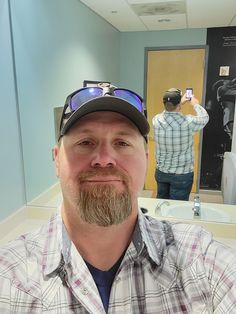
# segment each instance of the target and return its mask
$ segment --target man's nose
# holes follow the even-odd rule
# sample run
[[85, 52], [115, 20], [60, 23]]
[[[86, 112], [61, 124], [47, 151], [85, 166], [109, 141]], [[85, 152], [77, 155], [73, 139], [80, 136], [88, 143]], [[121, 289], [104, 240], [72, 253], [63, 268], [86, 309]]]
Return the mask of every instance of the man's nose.
[[101, 144], [103, 145], [99, 145], [94, 153], [94, 155], [91, 163], [92, 167], [112, 167], [116, 165], [115, 153], [114, 149], [111, 145], [105, 144]]

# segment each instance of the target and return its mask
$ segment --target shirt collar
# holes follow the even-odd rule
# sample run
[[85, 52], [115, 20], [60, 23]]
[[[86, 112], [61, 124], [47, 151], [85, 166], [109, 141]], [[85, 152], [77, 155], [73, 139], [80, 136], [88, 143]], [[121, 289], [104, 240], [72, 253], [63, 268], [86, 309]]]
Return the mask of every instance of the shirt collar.
[[63, 244], [62, 237], [62, 226], [63, 226], [61, 214], [61, 205], [60, 205], [57, 210], [55, 214], [53, 215], [49, 221], [45, 231], [47, 234], [45, 243], [44, 248], [42, 264], [42, 271], [44, 275], [44, 276], [48, 276], [53, 273], [57, 271], [58, 268], [60, 268], [62, 261]]
[[[169, 284], [174, 281], [169, 279], [174, 279], [175, 275], [169, 264], [169, 260], [166, 258], [167, 252], [171, 245], [173, 248], [174, 240], [172, 230], [169, 224], [155, 219], [142, 213], [140, 208], [132, 239], [133, 246], [135, 247], [136, 252], [135, 256], [140, 256], [145, 249], [151, 259], [156, 265], [158, 267], [165, 267], [165, 276], [167, 276]], [[71, 250], [72, 244], [62, 220], [60, 212], [61, 206], [58, 209], [57, 214], [53, 216], [49, 222], [47, 232], [48, 234], [45, 246], [44, 257], [42, 265], [44, 275], [49, 276], [58, 271], [62, 264], [68, 264], [71, 260]], [[154, 273], [158, 278], [160, 280], [159, 272]]]
[[178, 254], [172, 229], [172, 225], [168, 222], [164, 221], [159, 221], [149, 216], [143, 214], [140, 209], [138, 222], [142, 239], [144, 245], [141, 247], [146, 247], [148, 255], [155, 264], [149, 263], [149, 270], [158, 283], [165, 289], [169, 289], [176, 284], [179, 270], [175, 267], [176, 259]]
[[138, 222], [135, 228], [133, 239], [134, 244], [139, 255], [144, 246], [145, 246], [147, 250], [148, 254], [155, 264], [160, 265], [162, 261], [164, 252], [168, 246], [174, 244], [174, 239], [172, 231], [168, 224], [165, 222], [156, 220], [149, 216], [143, 214], [141, 210], [139, 210]]

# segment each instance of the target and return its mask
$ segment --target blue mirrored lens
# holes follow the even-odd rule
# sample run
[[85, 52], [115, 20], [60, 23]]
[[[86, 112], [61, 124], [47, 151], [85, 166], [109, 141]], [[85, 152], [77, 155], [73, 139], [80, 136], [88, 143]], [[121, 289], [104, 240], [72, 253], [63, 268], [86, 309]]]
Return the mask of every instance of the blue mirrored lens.
[[86, 88], [79, 90], [76, 94], [72, 96], [70, 103], [70, 109], [73, 111], [77, 110], [78, 108], [86, 102], [90, 100], [103, 95], [103, 89], [99, 87], [89, 87], [91, 88]]
[[141, 112], [143, 111], [143, 107], [142, 100], [134, 93], [130, 91], [123, 89], [115, 89], [114, 91], [114, 95], [123, 99], [130, 103], [137, 109]]
[[[83, 88], [78, 91], [71, 97], [70, 102], [70, 107], [71, 111], [75, 111], [85, 103], [88, 101], [98, 97], [103, 96], [104, 91], [103, 88], [97, 87], [90, 87], [88, 88]], [[125, 89], [121, 89], [117, 88], [113, 90], [111, 94], [125, 100], [134, 106], [138, 111], [143, 112], [143, 106], [142, 99], [137, 95], [133, 92]]]

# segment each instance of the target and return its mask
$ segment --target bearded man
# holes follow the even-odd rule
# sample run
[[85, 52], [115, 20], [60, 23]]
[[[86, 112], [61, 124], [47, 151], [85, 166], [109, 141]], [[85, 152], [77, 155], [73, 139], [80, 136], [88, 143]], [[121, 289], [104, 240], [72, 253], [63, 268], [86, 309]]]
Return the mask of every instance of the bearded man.
[[213, 240], [210, 233], [198, 226], [187, 224], [174, 224], [156, 219], [144, 214], [138, 204], [138, 195], [143, 188], [147, 167], [147, 135], [150, 128], [145, 116], [143, 102], [140, 96], [129, 90], [108, 85], [83, 88], [68, 96], [62, 115], [58, 143], [54, 149], [56, 173], [60, 181], [63, 200], [57, 211], [52, 217], [49, 222], [36, 231], [23, 236], [0, 249], [0, 313], [54, 313], [108, 314], [205, 313], [236, 313], [236, 253], [228, 247]]

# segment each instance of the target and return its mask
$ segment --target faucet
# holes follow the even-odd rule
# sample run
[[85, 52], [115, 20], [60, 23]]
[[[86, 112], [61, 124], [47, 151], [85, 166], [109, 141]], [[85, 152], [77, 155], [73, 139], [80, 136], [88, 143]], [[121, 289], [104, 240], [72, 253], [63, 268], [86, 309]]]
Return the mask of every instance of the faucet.
[[155, 210], [155, 214], [158, 214], [158, 210], [159, 212], [161, 208], [164, 204], [169, 205], [171, 204], [166, 200], [167, 201], [160, 201], [156, 206]]
[[192, 209], [194, 213], [194, 216], [200, 216], [201, 214], [201, 210], [200, 197], [197, 195], [195, 195], [193, 202], [193, 207]]

